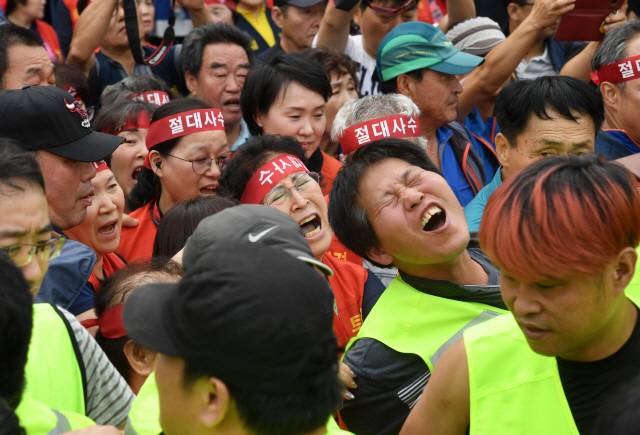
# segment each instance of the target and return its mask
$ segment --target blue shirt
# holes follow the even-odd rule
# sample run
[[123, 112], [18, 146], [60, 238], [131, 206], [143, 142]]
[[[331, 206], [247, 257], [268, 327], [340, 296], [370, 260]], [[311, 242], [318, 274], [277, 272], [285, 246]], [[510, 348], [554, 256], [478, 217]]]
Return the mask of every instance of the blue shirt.
[[[461, 166], [457, 160], [454, 152], [449, 142], [454, 132], [445, 126], [443, 126], [436, 131], [442, 173], [451, 188], [462, 206], [464, 207], [474, 198], [475, 194], [469, 183]], [[485, 148], [485, 145], [469, 133], [471, 145], [482, 159], [486, 181], [492, 179], [498, 167], [497, 159], [493, 153]]]
[[603, 129], [597, 134], [595, 144], [595, 152], [604, 156], [606, 160], [613, 160], [635, 154], [640, 152], [640, 146], [623, 130], [605, 130]]
[[502, 168], [500, 167], [497, 171], [490, 184], [486, 186], [477, 194], [475, 198], [464, 207], [464, 211], [467, 222], [469, 228], [469, 232], [477, 232], [479, 229], [485, 207], [489, 198], [502, 183], [501, 172]]
[[232, 151], [237, 151], [238, 148], [242, 145], [250, 138], [250, 134], [248, 128], [248, 127], [244, 119], [241, 119], [239, 123], [240, 125], [240, 132], [238, 137], [234, 143], [232, 145], [230, 149]]

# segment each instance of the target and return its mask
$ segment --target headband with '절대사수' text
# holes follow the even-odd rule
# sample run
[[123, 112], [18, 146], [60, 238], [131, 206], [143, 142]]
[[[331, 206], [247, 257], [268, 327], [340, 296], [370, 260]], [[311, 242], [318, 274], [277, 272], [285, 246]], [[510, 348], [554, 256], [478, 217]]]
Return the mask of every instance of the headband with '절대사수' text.
[[409, 117], [402, 115], [392, 115], [367, 121], [350, 127], [345, 130], [339, 138], [339, 142], [344, 154], [348, 154], [354, 151], [360, 147], [374, 141], [385, 138], [405, 138], [420, 137], [421, 133], [418, 116], [413, 117]]
[[603, 65], [596, 71], [595, 71], [590, 74], [593, 81], [596, 85], [600, 85], [604, 81], [616, 84], [640, 78], [640, 55], [629, 58], [623, 59], [614, 63]]
[[285, 153], [270, 160], [258, 169], [251, 178], [244, 190], [240, 200], [241, 204], [260, 204], [267, 194], [283, 179], [289, 174], [293, 172], [310, 172], [299, 158]]
[[[224, 121], [221, 109], [198, 109], [166, 117], [154, 122], [150, 125], [146, 140], [146, 145], [149, 150], [156, 145], [163, 142], [180, 137], [201, 132], [221, 130], [225, 131]], [[148, 169], [150, 169], [149, 159], [148, 154], [144, 162], [144, 166]]]

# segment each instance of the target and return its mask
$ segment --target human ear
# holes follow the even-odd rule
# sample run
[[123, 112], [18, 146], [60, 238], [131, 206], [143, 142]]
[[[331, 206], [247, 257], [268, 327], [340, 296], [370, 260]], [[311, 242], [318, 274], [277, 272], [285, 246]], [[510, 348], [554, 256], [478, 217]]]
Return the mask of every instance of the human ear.
[[195, 387], [203, 401], [203, 406], [199, 414], [200, 420], [206, 427], [211, 428], [220, 424], [230, 412], [232, 401], [228, 387], [218, 378], [211, 377], [209, 378], [203, 378], [197, 382]]
[[385, 265], [388, 265], [392, 263], [393, 259], [392, 255], [388, 253], [382, 249], [374, 246], [367, 249], [366, 252], [367, 256], [372, 260], [377, 263]]
[[150, 375], [154, 368], [154, 363], [155, 358], [152, 358], [147, 350], [141, 346], [137, 345], [133, 340], [129, 340], [125, 345], [123, 351], [131, 369], [139, 375], [146, 377]]
[[622, 294], [626, 288], [630, 284], [635, 272], [635, 268], [638, 257], [637, 251], [631, 247], [626, 247], [620, 251], [615, 262], [613, 274], [614, 286], [614, 296], [618, 296], [621, 292]]
[[412, 94], [413, 84], [413, 79], [406, 74], [402, 74], [395, 78], [397, 87], [397, 93], [411, 98]]
[[281, 29], [283, 29], [284, 25], [283, 20], [283, 15], [282, 11], [278, 6], [274, 6], [271, 11], [272, 19], [277, 26]]
[[198, 79], [189, 71], [188, 70], [185, 74], [185, 79], [186, 85], [189, 91], [193, 96], [197, 98], [197, 94], [196, 94]]
[[151, 150], [149, 153], [149, 161], [151, 169], [154, 173], [160, 177], [162, 177], [163, 161], [162, 157], [159, 152], [155, 150]]
[[257, 124], [260, 128], [263, 128], [267, 115], [259, 111], [258, 111], [255, 117], [255, 120]]
[[505, 136], [501, 133], [497, 133], [495, 140], [496, 148], [496, 152], [500, 165], [504, 168], [508, 168], [508, 163], [509, 151], [511, 147]]
[[358, 6], [356, 11], [353, 17], [354, 23], [359, 26], [360, 26], [362, 11], [361, 13], [361, 8]]
[[609, 82], [605, 82], [600, 85], [600, 92], [602, 96], [605, 107], [609, 107], [613, 109], [613, 110], [617, 110], [621, 100], [622, 94], [618, 86]]

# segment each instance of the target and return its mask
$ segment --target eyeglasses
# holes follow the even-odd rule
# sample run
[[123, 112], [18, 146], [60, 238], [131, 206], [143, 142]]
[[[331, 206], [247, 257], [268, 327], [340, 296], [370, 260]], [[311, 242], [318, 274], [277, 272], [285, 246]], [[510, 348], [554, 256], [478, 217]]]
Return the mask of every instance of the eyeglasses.
[[303, 174], [294, 180], [294, 185], [290, 188], [283, 186], [277, 187], [273, 189], [264, 197], [264, 205], [274, 205], [276, 206], [284, 204], [292, 195], [291, 190], [295, 189], [300, 192], [309, 192], [319, 181], [319, 174], [314, 172], [311, 172]]
[[19, 267], [24, 266], [30, 263], [35, 255], [38, 255], [42, 260], [49, 261], [59, 256], [62, 251], [66, 238], [62, 236], [58, 237], [55, 237], [46, 242], [35, 245], [31, 244], [19, 244], [1, 248], [14, 263]]
[[[199, 156], [192, 160], [188, 160], [171, 154], [167, 154], [167, 155], [183, 161], [191, 163], [193, 171], [198, 175], [202, 175], [208, 171], [212, 164], [213, 159], [207, 155], [203, 155]], [[216, 157], [215, 162], [221, 172], [226, 166], [226, 162], [227, 156], [221, 156], [217, 158]]]

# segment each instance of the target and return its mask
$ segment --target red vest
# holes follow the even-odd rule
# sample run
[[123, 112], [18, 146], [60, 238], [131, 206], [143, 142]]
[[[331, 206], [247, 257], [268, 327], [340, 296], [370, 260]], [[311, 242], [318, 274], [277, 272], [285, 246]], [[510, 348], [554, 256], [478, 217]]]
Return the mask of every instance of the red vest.
[[334, 276], [329, 278], [329, 283], [333, 292], [336, 304], [337, 314], [334, 309], [334, 332], [336, 335], [339, 347], [343, 348], [352, 337], [356, 336], [362, 325], [362, 306], [364, 286], [368, 275], [366, 270], [362, 267], [339, 259], [325, 253], [322, 258], [323, 263], [330, 267], [334, 272]]
[[[103, 258], [103, 264], [102, 266], [105, 278], [111, 275], [116, 271], [125, 268], [126, 264], [114, 253], [108, 253]], [[88, 281], [93, 287], [96, 292], [100, 290], [100, 283], [98, 279], [92, 271]]]
[[321, 170], [321, 174], [323, 175], [324, 179], [321, 183], [321, 187], [323, 195], [328, 195], [333, 185], [333, 182], [336, 177], [338, 172], [342, 167], [342, 163], [325, 153], [321, 151], [323, 158], [323, 165]]
[[150, 259], [152, 255], [154, 242], [157, 231], [157, 226], [151, 216], [150, 210], [154, 203], [153, 202], [132, 212], [129, 216], [139, 220], [139, 225], [133, 228], [123, 227], [121, 237], [120, 244], [117, 252], [129, 263], [139, 259]]

